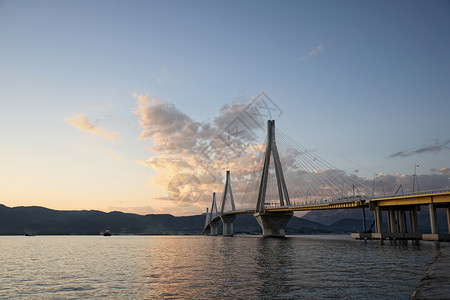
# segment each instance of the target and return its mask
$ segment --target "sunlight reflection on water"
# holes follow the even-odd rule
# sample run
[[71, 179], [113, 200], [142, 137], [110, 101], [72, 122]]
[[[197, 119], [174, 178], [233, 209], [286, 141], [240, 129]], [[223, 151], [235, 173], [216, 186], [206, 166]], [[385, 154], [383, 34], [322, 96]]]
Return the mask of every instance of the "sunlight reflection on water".
[[409, 299], [430, 262], [434, 259], [437, 250], [433, 243], [391, 242], [386, 240], [383, 245], [373, 241], [357, 241], [341, 236], [313, 236], [291, 237], [284, 239], [264, 239], [252, 236], [243, 236], [231, 238], [196, 236], [41, 236], [33, 237], [3, 236], [0, 240], [0, 273], [2, 277], [0, 284], [0, 299], [52, 298], [75, 299], [83, 298], [138, 299], [163, 298], [167, 299], [258, 298], [303, 298], [314, 299], [333, 298], [356, 299], [366, 298], [377, 299]]

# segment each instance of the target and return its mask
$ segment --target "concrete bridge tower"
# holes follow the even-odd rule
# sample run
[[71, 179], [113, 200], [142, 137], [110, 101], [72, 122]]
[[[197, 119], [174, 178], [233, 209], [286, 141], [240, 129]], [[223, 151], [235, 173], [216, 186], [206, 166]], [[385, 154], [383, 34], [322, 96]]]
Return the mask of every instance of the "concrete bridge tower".
[[276, 177], [279, 200], [281, 206], [290, 205], [290, 201], [289, 194], [287, 189], [283, 172], [275, 139], [275, 120], [268, 120], [267, 125], [267, 140], [264, 164], [259, 190], [258, 198], [254, 216], [257, 220], [262, 229], [262, 237], [285, 237], [285, 228], [293, 214], [293, 212], [265, 212], [267, 183], [268, 179], [271, 155], [273, 160]]
[[224, 212], [227, 196], [229, 193], [229, 197], [231, 205], [232, 211], [236, 210], [235, 206], [234, 199], [231, 187], [230, 175], [230, 171], [228, 169], [226, 172], [226, 181], [222, 199], [220, 217], [222, 221], [223, 225], [223, 236], [233, 236], [234, 234], [234, 221], [236, 217], [236, 215], [235, 214], [231, 215], [225, 215]]
[[216, 236], [218, 235], [218, 230], [219, 222], [218, 218], [217, 221], [212, 221], [217, 215], [218, 213], [216, 201], [216, 194], [214, 191], [213, 195], [213, 199], [210, 213], [209, 217], [210, 223], [210, 228], [209, 235]]

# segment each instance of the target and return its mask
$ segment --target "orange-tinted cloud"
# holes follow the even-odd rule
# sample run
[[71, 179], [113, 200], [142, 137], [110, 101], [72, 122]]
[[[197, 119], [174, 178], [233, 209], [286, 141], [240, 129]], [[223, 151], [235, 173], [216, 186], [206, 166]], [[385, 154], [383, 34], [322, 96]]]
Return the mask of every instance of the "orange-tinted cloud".
[[90, 132], [91, 133], [95, 135], [105, 137], [112, 141], [114, 141], [117, 137], [117, 133], [113, 132], [113, 133], [107, 131], [95, 125], [90, 122], [89, 121], [85, 115], [81, 114], [73, 117], [68, 117], [64, 119], [67, 122], [72, 126], [82, 131]]
[[123, 158], [115, 151], [113, 149], [107, 148], [106, 151], [110, 152], [110, 154], [111, 152], [114, 158], [114, 160], [121, 161], [123, 161]]

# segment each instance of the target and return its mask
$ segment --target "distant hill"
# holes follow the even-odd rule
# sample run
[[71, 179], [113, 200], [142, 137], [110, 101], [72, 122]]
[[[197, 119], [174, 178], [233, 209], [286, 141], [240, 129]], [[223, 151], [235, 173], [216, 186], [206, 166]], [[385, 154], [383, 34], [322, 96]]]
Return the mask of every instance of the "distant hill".
[[[346, 209], [342, 210], [321, 210], [311, 211], [304, 215], [303, 218], [326, 225], [328, 225], [331, 231], [348, 232], [355, 232], [360, 231], [363, 226], [362, 221], [362, 209]], [[430, 232], [430, 220], [428, 208], [427, 206], [421, 206], [421, 210], [418, 211], [419, 231], [423, 233]], [[438, 225], [439, 232], [448, 232], [446, 211], [443, 209], [437, 209]], [[367, 229], [369, 229], [374, 219], [374, 212], [367, 209], [365, 209], [366, 223]], [[387, 232], [387, 217], [385, 212], [383, 215], [383, 226]], [[409, 220], [408, 214], [406, 219]], [[353, 230], [357, 228], [357, 231]], [[408, 227], [409, 229], [409, 222]]]
[[[92, 235], [99, 234], [109, 228], [113, 234], [163, 234], [167, 235], [178, 234], [202, 234], [205, 218], [205, 214], [192, 216], [177, 217], [167, 214], [156, 214], [142, 215], [118, 212], [111, 212], [107, 213], [95, 210], [67, 211], [54, 210], [36, 206], [11, 208], [0, 204], [0, 235], [21, 235], [27, 232], [33, 232], [40, 235], [45, 234], [53, 235], [64, 234], [73, 234]], [[361, 210], [351, 210], [318, 211], [310, 212], [302, 218], [292, 217], [286, 228], [286, 234], [310, 234], [333, 233], [345, 233], [362, 231], [362, 225]], [[261, 234], [261, 229], [252, 214], [237, 215], [234, 227], [236, 233]], [[428, 232], [429, 228], [427, 212], [422, 211], [419, 216], [421, 232]], [[446, 216], [440, 213], [439, 220], [440, 230], [446, 231]], [[373, 221], [373, 214], [366, 211], [366, 225], [368, 230]], [[388, 226], [383, 223], [384, 228]]]
[[87, 211], [59, 211], [36, 206], [28, 207], [18, 207], [10, 208], [0, 204], [0, 234], [22, 234], [25, 232], [34, 232], [38, 234], [98, 234], [108, 228], [114, 233], [160, 234], [197, 234], [201, 233], [204, 222], [204, 215], [181, 217], [176, 217], [167, 214], [151, 215], [141, 215], [118, 212], [113, 212], [107, 213], [93, 210]]
[[[27, 232], [33, 232], [37, 234], [80, 234], [93, 235], [98, 234], [109, 228], [113, 234], [202, 234], [205, 218], [204, 214], [195, 216], [177, 217], [167, 214], [156, 214], [142, 215], [118, 212], [111, 212], [107, 213], [95, 210], [69, 211], [60, 211], [36, 206], [11, 208], [0, 204], [0, 234], [5, 235], [17, 234], [21, 235]], [[309, 220], [292, 217], [286, 229], [287, 233], [292, 234], [327, 233], [331, 232], [328, 226]], [[260, 234], [261, 230], [255, 218], [251, 214], [247, 215], [237, 215], [234, 228], [236, 233]]]
[[[316, 222], [318, 222], [326, 225], [330, 225], [340, 220], [345, 219], [357, 219], [362, 220], [362, 214], [362, 209], [345, 209], [341, 210], [317, 210], [308, 212], [303, 218]], [[374, 221], [374, 214], [367, 209], [366, 210], [366, 220]]]

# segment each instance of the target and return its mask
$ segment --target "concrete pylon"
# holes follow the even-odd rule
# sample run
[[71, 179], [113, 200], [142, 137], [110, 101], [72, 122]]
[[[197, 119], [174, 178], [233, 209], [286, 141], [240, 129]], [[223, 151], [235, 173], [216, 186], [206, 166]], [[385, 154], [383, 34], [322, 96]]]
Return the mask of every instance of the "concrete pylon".
[[210, 227], [209, 234], [209, 235], [216, 236], [218, 235], [218, 224], [219, 226], [218, 220], [213, 222], [212, 221], [218, 214], [218, 212], [216, 202], [216, 194], [214, 191], [213, 195], [213, 199], [210, 212], [209, 215], [208, 222]]
[[226, 172], [226, 180], [223, 194], [222, 198], [220, 215], [223, 225], [223, 236], [233, 236], [234, 234], [234, 221], [236, 217], [235, 215], [225, 215], [225, 205], [228, 198], [230, 202], [232, 211], [236, 210], [235, 206], [234, 199], [231, 187], [230, 172], [228, 169]]
[[217, 236], [218, 235], [218, 231], [219, 221], [214, 221], [216, 222], [210, 222], [210, 227], [211, 227], [209, 235], [213, 236]]
[[221, 219], [223, 224], [223, 236], [233, 236], [234, 234], [234, 222], [236, 218], [236, 215], [221, 215]]
[[382, 224], [382, 212], [380, 207], [376, 205], [375, 210], [376, 233], [382, 234], [383, 229]]
[[395, 214], [394, 210], [391, 208], [389, 208], [388, 211], [388, 223], [389, 233], [391, 234], [396, 233], [396, 229]]
[[410, 211], [410, 224], [411, 232], [416, 235], [420, 234], [419, 233], [418, 221], [417, 214], [417, 209], [416, 207], [412, 207]]
[[222, 198], [221, 207], [221, 215], [223, 215], [225, 207], [227, 196], [229, 193], [229, 197], [232, 210], [234, 211], [236, 210], [235, 205], [234, 199], [231, 187], [230, 172], [228, 169], [226, 172], [226, 180], [223, 194]]
[[293, 214], [293, 212], [276, 212], [266, 213], [261, 212], [253, 214], [255, 217], [262, 229], [262, 237], [285, 237], [285, 228]]
[[206, 216], [203, 232], [203, 234], [209, 234], [209, 229], [210, 231], [209, 225], [208, 227], [210, 220], [210, 215], [207, 207], [206, 210]]
[[265, 208], [265, 201], [267, 186], [268, 175], [270, 164], [270, 158], [272, 154], [273, 160], [275, 169], [279, 198], [281, 206], [290, 205], [290, 200], [285, 181], [279, 156], [275, 139], [275, 120], [267, 120], [267, 141], [264, 164], [263, 169], [256, 208], [256, 212], [264, 212]]
[[435, 205], [431, 203], [432, 204], [429, 204], [430, 223], [431, 230], [431, 234], [438, 234], [438, 226], [437, 222], [436, 209]]
[[285, 237], [285, 228], [293, 214], [293, 212], [276, 212], [266, 213], [265, 210], [267, 184], [271, 155], [273, 158], [274, 165], [276, 176], [279, 200], [281, 206], [290, 205], [289, 194], [286, 185], [275, 139], [275, 120], [267, 120], [267, 140], [264, 164], [256, 207], [254, 216], [257, 220], [262, 229], [263, 233], [262, 232], [263, 237]]
[[448, 232], [450, 235], [450, 206], [447, 206], [446, 210], [447, 214], [447, 218]]

